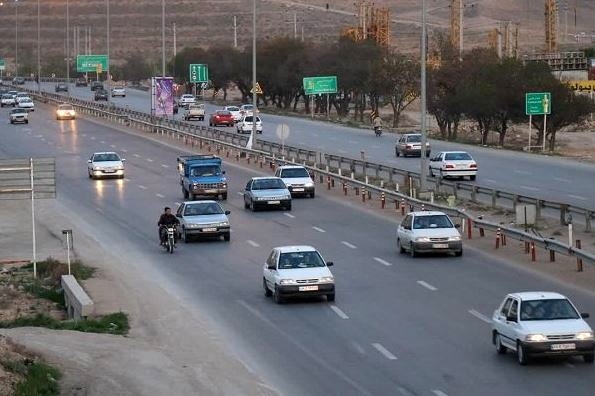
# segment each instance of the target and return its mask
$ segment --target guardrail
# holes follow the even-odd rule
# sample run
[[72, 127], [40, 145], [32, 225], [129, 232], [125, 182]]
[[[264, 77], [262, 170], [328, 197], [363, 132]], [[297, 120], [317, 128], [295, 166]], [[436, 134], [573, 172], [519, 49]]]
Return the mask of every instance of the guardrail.
[[[431, 208], [442, 211], [461, 220], [464, 227], [472, 227], [482, 230], [499, 231], [504, 235], [546, 250], [574, 257], [595, 265], [595, 256], [579, 248], [567, 245], [559, 241], [539, 236], [474, 217], [462, 210], [443, 205], [432, 203], [356, 179], [352, 173], [347, 176], [342, 174], [342, 164], [347, 162], [350, 166], [349, 171], [356, 173], [358, 165], [365, 175], [371, 166], [376, 175], [388, 171], [391, 175], [404, 173], [413, 179], [414, 173], [378, 164], [291, 147], [296, 156], [286, 160], [287, 151], [276, 150], [278, 144], [259, 140], [256, 149], [245, 148], [246, 137], [208, 127], [194, 125], [175, 120], [169, 120], [150, 116], [145, 113], [109, 106], [99, 105], [78, 99], [71, 98], [69, 102], [78, 107], [81, 112], [93, 116], [102, 118], [146, 132], [174, 137], [194, 147], [209, 151], [215, 150], [219, 154], [226, 147], [226, 156], [230, 157], [230, 151], [235, 152], [237, 158], [243, 157], [252, 158], [274, 162], [281, 160], [285, 162], [303, 165], [315, 174], [327, 176], [329, 186], [337, 181], [366, 191], [369, 195], [373, 191], [379, 195], [392, 198], [395, 204], [403, 203], [413, 208]], [[43, 93], [39, 99], [64, 102], [64, 97], [59, 95]], [[508, 194], [513, 197], [513, 202], [535, 202], [539, 200], [497, 191], [501, 194]], [[333, 159], [340, 164], [336, 172], [331, 169]], [[564, 205], [567, 211], [577, 211], [577, 209], [568, 205]], [[593, 214], [589, 209], [587, 221], [588, 225]], [[473, 186], [472, 191], [479, 192], [480, 186]], [[542, 199], [542, 207], [549, 207]], [[557, 207], [550, 202], [546, 202], [552, 207]], [[465, 183], [453, 183], [460, 186]]]
[[61, 284], [64, 291], [65, 304], [68, 318], [78, 320], [84, 319], [93, 314], [94, 305], [92, 300], [79, 284], [73, 275], [61, 275]]

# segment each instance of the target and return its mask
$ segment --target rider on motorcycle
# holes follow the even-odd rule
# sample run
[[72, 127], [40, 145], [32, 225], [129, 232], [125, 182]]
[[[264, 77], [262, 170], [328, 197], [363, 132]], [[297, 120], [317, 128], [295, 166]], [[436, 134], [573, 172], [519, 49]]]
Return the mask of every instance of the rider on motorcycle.
[[373, 127], [376, 134], [379, 135], [382, 131], [382, 126], [383, 126], [381, 117], [377, 115], [375, 116], [373, 120]]
[[[179, 221], [176, 216], [171, 213], [171, 208], [165, 206], [164, 213], [162, 213], [158, 221], [159, 231], [159, 236], [161, 245], [165, 244], [167, 237], [167, 227], [179, 225]], [[174, 235], [175, 238], [175, 232]]]

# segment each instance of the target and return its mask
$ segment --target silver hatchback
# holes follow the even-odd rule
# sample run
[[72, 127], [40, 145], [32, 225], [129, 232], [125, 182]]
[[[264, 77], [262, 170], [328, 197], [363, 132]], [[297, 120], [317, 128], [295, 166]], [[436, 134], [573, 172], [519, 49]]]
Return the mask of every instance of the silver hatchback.
[[277, 177], [253, 177], [246, 185], [244, 193], [244, 205], [245, 209], [250, 209], [255, 212], [258, 208], [282, 208], [286, 210], [291, 210], [292, 204], [291, 194], [287, 187], [281, 178]]
[[[421, 134], [419, 133], [403, 134], [397, 141], [395, 148], [395, 155], [398, 157], [402, 155], [405, 157], [408, 156], [421, 156]], [[430, 143], [426, 141], [426, 157], [430, 157], [431, 148]]]

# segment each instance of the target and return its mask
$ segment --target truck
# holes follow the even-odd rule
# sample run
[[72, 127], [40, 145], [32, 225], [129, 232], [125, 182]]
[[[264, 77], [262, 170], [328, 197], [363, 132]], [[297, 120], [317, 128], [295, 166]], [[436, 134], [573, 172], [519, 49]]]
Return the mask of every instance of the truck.
[[228, 191], [227, 180], [225, 176], [225, 172], [222, 168], [222, 159], [214, 155], [191, 155], [187, 156], [181, 156], [177, 157], [178, 169], [184, 199], [194, 200], [198, 197], [216, 197], [226, 201]]
[[205, 116], [205, 109], [204, 104], [189, 104], [187, 110], [185, 110], [184, 115], [184, 120], [188, 121], [194, 119], [198, 119], [199, 121], [203, 121]]

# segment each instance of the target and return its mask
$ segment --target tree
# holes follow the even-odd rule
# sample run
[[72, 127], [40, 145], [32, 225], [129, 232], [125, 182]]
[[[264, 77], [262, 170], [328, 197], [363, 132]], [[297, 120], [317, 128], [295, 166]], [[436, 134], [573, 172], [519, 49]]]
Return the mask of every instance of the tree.
[[146, 61], [144, 56], [139, 52], [131, 53], [126, 56], [122, 65], [117, 67], [112, 67], [110, 71], [114, 76], [115, 79], [119, 79], [136, 82], [150, 78], [154, 73], [153, 67]]

